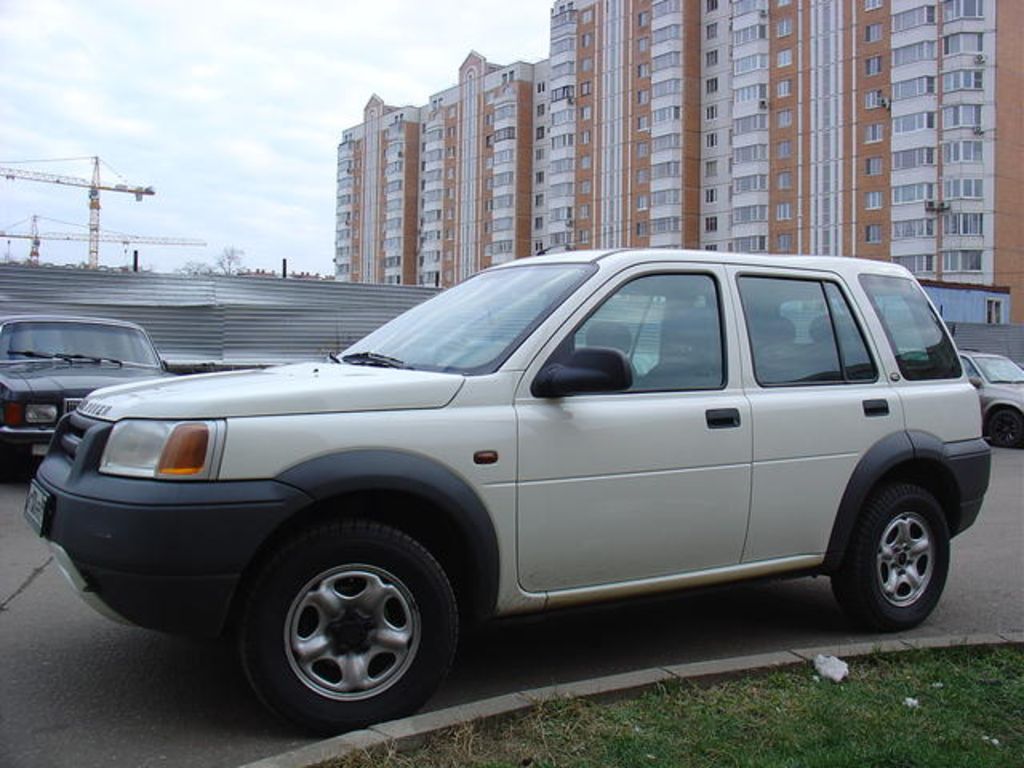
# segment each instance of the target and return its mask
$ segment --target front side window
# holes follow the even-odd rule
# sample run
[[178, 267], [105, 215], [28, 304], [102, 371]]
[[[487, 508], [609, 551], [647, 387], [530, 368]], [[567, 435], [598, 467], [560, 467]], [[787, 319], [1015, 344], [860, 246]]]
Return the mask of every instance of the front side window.
[[738, 279], [757, 382], [763, 386], [782, 386], [850, 383], [876, 380], [877, 372], [861, 332], [842, 292], [832, 283], [813, 280], [749, 276]]
[[342, 358], [369, 352], [377, 359], [391, 358], [406, 367], [423, 370], [469, 374], [492, 373], [541, 321], [592, 273], [593, 264], [560, 264], [516, 267], [481, 273], [399, 316], [353, 345], [342, 354]]
[[958, 355], [941, 322], [928, 302], [921, 288], [912, 279], [879, 275], [861, 275], [860, 281], [884, 329], [902, 374], [908, 380], [922, 380], [959, 378], [961, 371]]
[[627, 283], [609, 298], [583, 323], [563, 346], [556, 357], [566, 356], [574, 349], [599, 347], [617, 349], [625, 355], [632, 367], [634, 380], [629, 392], [717, 389], [725, 385], [725, 369], [717, 284], [711, 276], [698, 274], [670, 274], [641, 277]]

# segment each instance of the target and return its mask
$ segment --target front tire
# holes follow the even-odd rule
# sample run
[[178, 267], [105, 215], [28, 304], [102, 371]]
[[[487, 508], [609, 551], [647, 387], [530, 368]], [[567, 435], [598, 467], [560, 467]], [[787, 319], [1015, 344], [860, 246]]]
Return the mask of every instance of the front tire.
[[851, 618], [871, 629], [883, 631], [903, 631], [918, 625], [929, 616], [941, 596], [948, 572], [950, 551], [948, 527], [940, 505], [931, 493], [917, 485], [897, 483], [880, 487], [868, 499], [853, 533], [842, 566], [832, 577], [833, 593], [842, 607]]
[[1017, 411], [1007, 408], [1002, 408], [992, 413], [989, 418], [986, 431], [992, 444], [999, 447], [1012, 448], [1024, 447], [1024, 415]]
[[274, 711], [306, 728], [321, 734], [337, 733], [404, 716], [416, 711], [439, 687], [452, 663], [458, 631], [457, 610], [452, 588], [441, 566], [421, 544], [395, 528], [363, 520], [349, 520], [314, 527], [287, 541], [259, 572], [244, 604], [239, 642], [243, 667], [258, 696]]

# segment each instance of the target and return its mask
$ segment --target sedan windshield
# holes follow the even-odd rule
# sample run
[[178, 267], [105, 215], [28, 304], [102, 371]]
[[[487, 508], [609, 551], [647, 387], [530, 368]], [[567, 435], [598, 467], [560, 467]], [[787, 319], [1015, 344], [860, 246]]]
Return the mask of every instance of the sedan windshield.
[[993, 383], [1024, 383], [1024, 370], [1015, 363], [1007, 358], [999, 357], [976, 357], [975, 362], [989, 381]]
[[341, 357], [343, 361], [363, 365], [388, 362], [388, 366], [467, 374], [492, 373], [528, 334], [570, 293], [587, 277], [594, 267], [582, 264], [513, 267], [482, 273], [444, 292], [386, 324], [346, 350]]
[[0, 332], [0, 361], [49, 359], [62, 359], [71, 361], [98, 362], [108, 361], [148, 366], [159, 366], [159, 360], [147, 337], [134, 328], [120, 326], [77, 322], [20, 321], [5, 324]]

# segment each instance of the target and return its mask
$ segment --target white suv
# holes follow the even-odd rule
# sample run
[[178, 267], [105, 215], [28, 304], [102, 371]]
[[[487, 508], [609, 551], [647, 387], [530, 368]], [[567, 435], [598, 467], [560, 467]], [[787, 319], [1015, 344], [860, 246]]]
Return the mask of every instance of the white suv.
[[857, 622], [879, 630], [902, 630], [924, 621], [940, 597], [948, 571], [950, 538], [974, 523], [988, 484], [990, 454], [981, 432], [977, 398], [942, 323], [911, 275], [898, 266], [843, 258], [773, 258], [661, 250], [568, 253], [522, 260], [485, 271], [392, 321], [330, 361], [102, 389], [62, 422], [29, 494], [25, 517], [50, 543], [69, 580], [100, 610], [148, 628], [201, 634], [236, 632], [245, 669], [258, 695], [276, 711], [311, 729], [330, 733], [400, 716], [418, 708], [440, 684], [452, 661], [460, 625], [492, 617], [780, 574], [829, 574], [840, 603]]

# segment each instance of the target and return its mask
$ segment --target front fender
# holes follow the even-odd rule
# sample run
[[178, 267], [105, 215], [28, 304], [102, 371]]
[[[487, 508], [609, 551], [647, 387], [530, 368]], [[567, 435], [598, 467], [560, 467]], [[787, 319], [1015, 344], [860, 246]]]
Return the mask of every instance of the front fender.
[[422, 455], [390, 450], [357, 450], [341, 452], [315, 458], [292, 467], [280, 474], [276, 479], [300, 490], [319, 501], [351, 493], [373, 491], [398, 491], [425, 499], [441, 510], [464, 538], [471, 571], [476, 579], [474, 586], [475, 612], [478, 616], [488, 616], [493, 613], [497, 598], [499, 577], [499, 550], [493, 522], [484, 504], [469, 484], [446, 466]]

